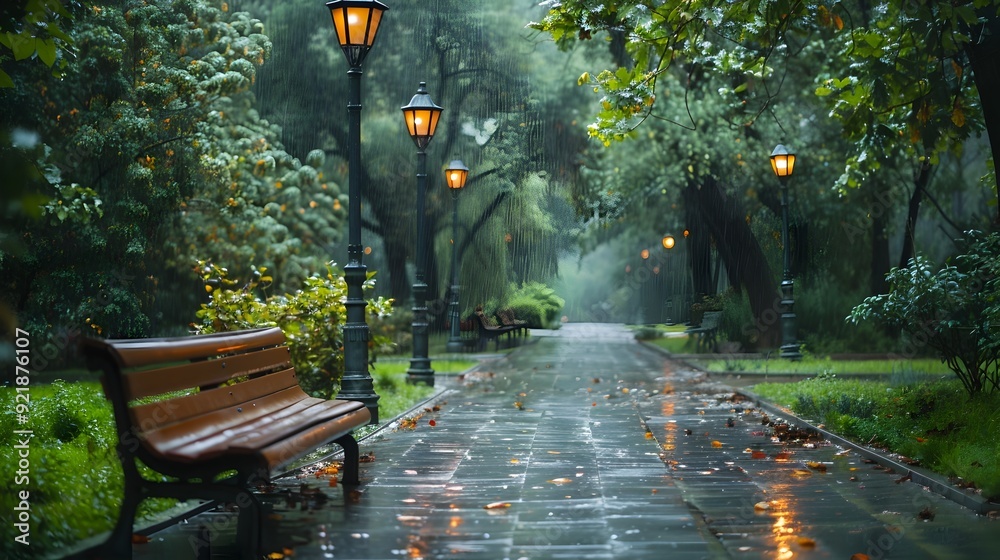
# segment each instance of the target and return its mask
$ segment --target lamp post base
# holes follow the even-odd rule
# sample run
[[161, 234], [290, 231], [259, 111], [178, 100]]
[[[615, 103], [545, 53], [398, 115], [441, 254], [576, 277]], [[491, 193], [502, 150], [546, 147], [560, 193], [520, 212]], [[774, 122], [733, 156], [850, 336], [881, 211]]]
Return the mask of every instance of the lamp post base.
[[782, 297], [781, 304], [782, 311], [781, 316], [782, 340], [782, 345], [780, 348], [780, 355], [782, 359], [798, 360], [802, 358], [799, 348], [796, 331], [796, 316], [794, 312], [793, 283], [792, 279], [784, 279], [781, 284]]
[[429, 324], [427, 316], [426, 297], [427, 286], [423, 282], [419, 282], [414, 285], [414, 300], [412, 329], [413, 339], [413, 353], [407, 375], [407, 382], [413, 384], [425, 384], [429, 386], [434, 386], [434, 371], [431, 367], [431, 363], [428, 356], [429, 350]]
[[450, 353], [458, 353], [464, 351], [464, 344], [461, 338], [461, 324], [459, 306], [459, 285], [453, 284], [451, 288], [451, 300], [449, 304], [449, 339], [446, 346], [446, 351]]

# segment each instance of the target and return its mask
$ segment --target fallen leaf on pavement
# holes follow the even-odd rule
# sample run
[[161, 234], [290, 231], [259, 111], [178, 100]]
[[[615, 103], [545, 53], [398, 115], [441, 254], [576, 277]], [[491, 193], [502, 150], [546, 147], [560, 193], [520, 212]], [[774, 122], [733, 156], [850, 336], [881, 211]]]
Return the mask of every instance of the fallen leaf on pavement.
[[507, 502], [494, 502], [488, 504], [484, 506], [484, 509], [505, 509], [511, 507], [511, 503]]

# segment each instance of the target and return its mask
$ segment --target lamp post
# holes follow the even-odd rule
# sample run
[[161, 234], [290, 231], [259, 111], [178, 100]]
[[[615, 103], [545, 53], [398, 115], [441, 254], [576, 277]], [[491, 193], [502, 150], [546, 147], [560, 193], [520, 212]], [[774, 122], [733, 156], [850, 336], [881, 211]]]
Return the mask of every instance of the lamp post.
[[371, 424], [378, 424], [378, 400], [369, 371], [368, 348], [370, 333], [365, 317], [365, 303], [363, 293], [363, 285], [368, 272], [363, 262], [363, 251], [361, 239], [361, 199], [362, 181], [360, 149], [361, 86], [362, 62], [373, 45], [383, 13], [389, 8], [376, 0], [335, 0], [325, 3], [331, 14], [338, 41], [348, 61], [349, 98], [348, 102], [349, 196], [348, 219], [349, 223], [348, 262], [344, 268], [345, 280], [347, 286], [346, 321], [343, 330], [345, 368], [338, 397], [342, 399], [362, 401], [371, 413]]
[[464, 347], [461, 337], [460, 324], [459, 293], [460, 289], [459, 282], [457, 241], [458, 225], [458, 196], [461, 190], [465, 185], [469, 170], [461, 160], [453, 160], [445, 171], [447, 185], [452, 195], [453, 207], [452, 259], [451, 267], [452, 271], [449, 310], [450, 336], [446, 347], [447, 351], [453, 353], [462, 351]]
[[787, 181], [794, 171], [795, 155], [783, 145], [779, 144], [774, 149], [770, 157], [772, 169], [779, 179], [781, 187], [782, 229], [783, 259], [783, 278], [781, 284], [781, 292], [782, 296], [781, 305], [782, 343], [780, 350], [780, 357], [795, 360], [801, 359], [796, 332], [796, 317], [794, 311], [793, 282], [791, 271], [788, 223], [788, 194]]
[[669, 276], [668, 285], [669, 296], [666, 303], [667, 310], [666, 319], [666, 324], [670, 325], [674, 323], [672, 318], [673, 312], [673, 294], [674, 296], [673, 284], [674, 272], [670, 266], [670, 259], [671, 251], [675, 245], [675, 239], [672, 235], [668, 234], [662, 238], [661, 243], [664, 249], [667, 250], [666, 257], [666, 271]]
[[443, 109], [432, 101], [427, 91], [425, 82], [420, 82], [417, 93], [413, 96], [409, 104], [401, 108], [408, 131], [418, 148], [417, 197], [416, 213], [417, 219], [417, 241], [415, 282], [413, 286], [413, 318], [412, 322], [413, 344], [413, 354], [408, 372], [408, 382], [434, 385], [434, 372], [431, 368], [428, 356], [428, 324], [426, 301], [427, 286], [425, 280], [427, 253], [427, 244], [425, 206], [426, 182], [426, 148], [432, 139]]

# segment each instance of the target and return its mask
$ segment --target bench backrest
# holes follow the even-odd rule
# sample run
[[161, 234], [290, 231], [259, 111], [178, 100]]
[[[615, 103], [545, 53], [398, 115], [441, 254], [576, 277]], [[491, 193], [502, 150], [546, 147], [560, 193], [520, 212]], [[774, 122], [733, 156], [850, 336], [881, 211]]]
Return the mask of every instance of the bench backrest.
[[483, 326], [488, 327], [495, 328], [499, 326], [494, 319], [488, 316], [482, 311], [475, 311], [476, 315], [479, 319], [482, 325]]
[[720, 319], [722, 315], [722, 311], [708, 311], [704, 313], [701, 324], [701, 327], [707, 329], [718, 328]]
[[[113, 406], [122, 444], [145, 462], [156, 459], [147, 455], [151, 450], [155, 456], [157, 444], [171, 438], [171, 427], [185, 422], [185, 430], [189, 430], [193, 419], [207, 425], [231, 415], [225, 412], [248, 402], [258, 402], [290, 391], [301, 393], [282, 331], [278, 327], [173, 338], [110, 340], [86, 339], [82, 346], [90, 368], [103, 370], [102, 383], [105, 393]], [[132, 441], [145, 443], [137, 446]]]

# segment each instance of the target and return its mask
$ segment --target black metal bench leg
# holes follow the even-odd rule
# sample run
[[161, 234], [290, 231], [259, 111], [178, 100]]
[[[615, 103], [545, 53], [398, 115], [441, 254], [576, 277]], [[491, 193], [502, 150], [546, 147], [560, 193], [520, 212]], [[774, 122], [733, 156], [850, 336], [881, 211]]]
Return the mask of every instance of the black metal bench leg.
[[360, 456], [359, 447], [352, 434], [348, 434], [334, 441], [341, 446], [344, 452], [343, 473], [341, 483], [349, 485], [359, 485], [359, 466]]
[[237, 547], [241, 559], [246, 560], [258, 559], [263, 554], [261, 537], [262, 533], [262, 521], [261, 504], [251, 491], [246, 490], [237, 494], [237, 505], [239, 510], [236, 535]]
[[101, 558], [128, 560], [132, 558], [132, 540], [134, 519], [141, 497], [137, 488], [129, 486], [126, 481], [126, 488], [118, 519], [108, 539], [101, 547]]

